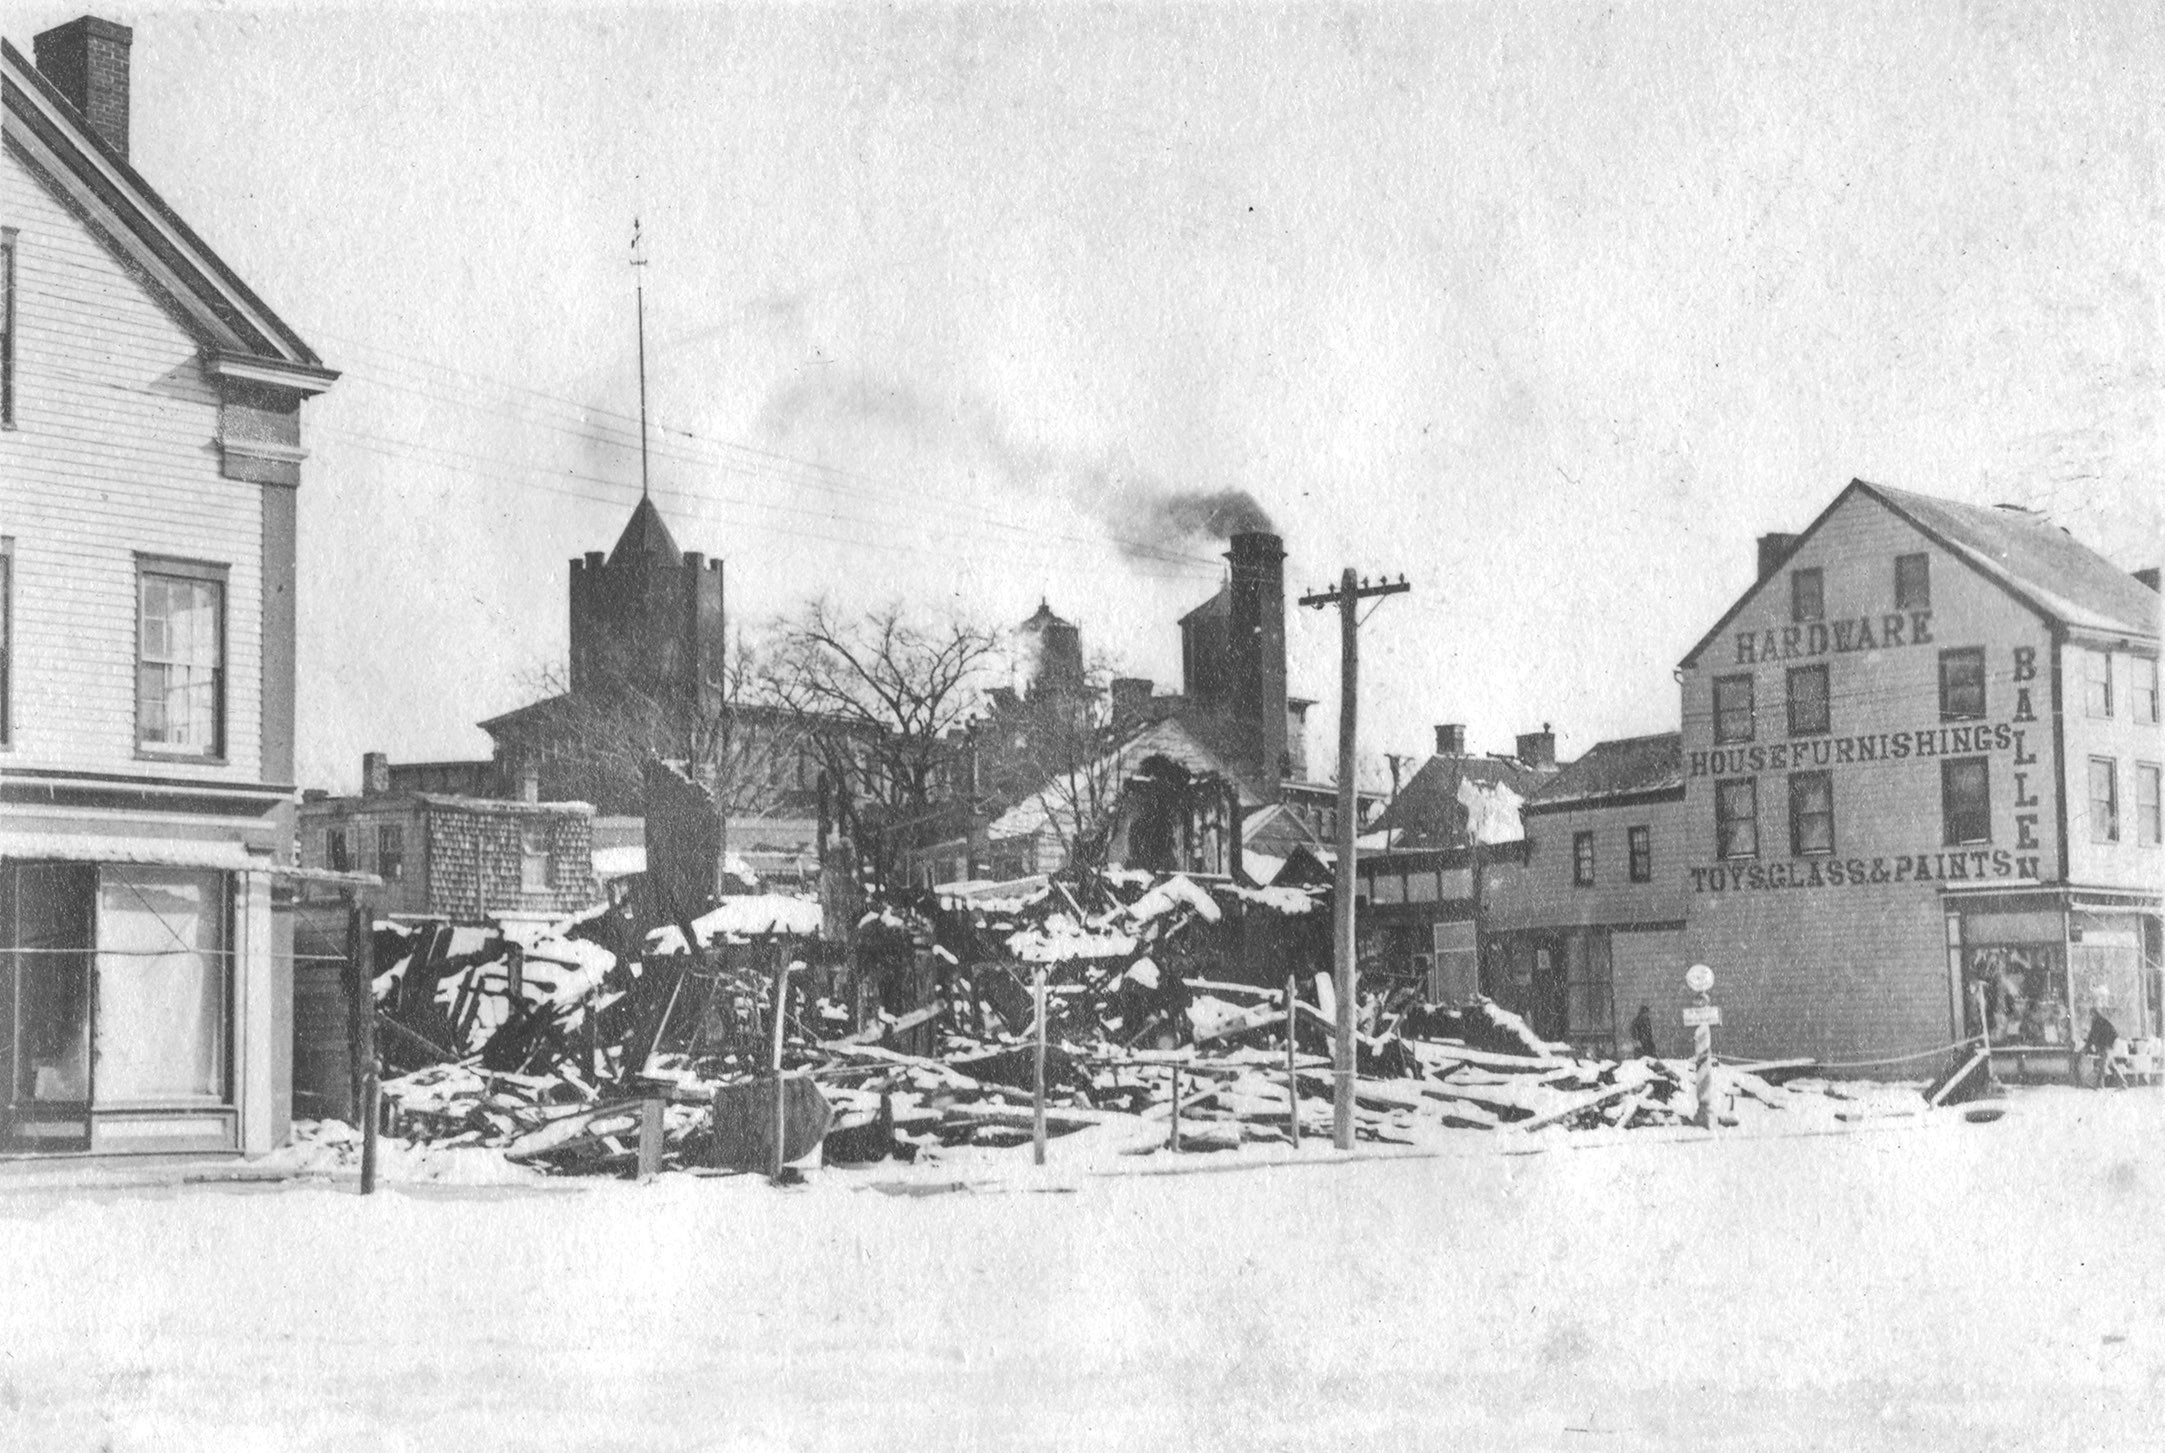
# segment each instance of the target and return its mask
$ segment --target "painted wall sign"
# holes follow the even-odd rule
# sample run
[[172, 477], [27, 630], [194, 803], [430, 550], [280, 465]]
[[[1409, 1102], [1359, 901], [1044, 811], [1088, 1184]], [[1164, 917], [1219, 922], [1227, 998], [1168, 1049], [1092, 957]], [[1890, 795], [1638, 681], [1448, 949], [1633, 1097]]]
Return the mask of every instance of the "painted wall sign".
[[1736, 664], [1747, 665], [1894, 647], [1937, 644], [1931, 632], [1931, 611], [1911, 611], [1844, 619], [1735, 633]]
[[2033, 764], [2037, 759], [2019, 722], [2035, 720], [2019, 716], [2008, 722], [1945, 726], [1788, 741], [1765, 745], [1718, 747], [1689, 753], [1689, 775], [1725, 777], [1918, 758], [2013, 753], [2016, 766]]
[[1789, 861], [1689, 868], [1695, 893], [1855, 887], [1922, 882], [2016, 879], [2038, 880], [2042, 861], [2038, 856], [2016, 854], [2006, 849], [1953, 850], [1864, 858], [1794, 859]]

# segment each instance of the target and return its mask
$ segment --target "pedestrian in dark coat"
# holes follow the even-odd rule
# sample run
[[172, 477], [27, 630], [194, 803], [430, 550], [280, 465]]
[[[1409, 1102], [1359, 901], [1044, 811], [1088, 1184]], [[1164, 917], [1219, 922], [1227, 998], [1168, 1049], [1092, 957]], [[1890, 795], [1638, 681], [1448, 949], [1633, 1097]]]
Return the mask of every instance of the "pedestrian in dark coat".
[[2118, 1037], [2116, 1028], [2098, 1006], [2093, 1006], [2088, 1032], [2083, 1048], [2083, 1053], [2097, 1055], [2097, 1076], [2094, 1087], [2102, 1089]]
[[1635, 1044], [1635, 1055], [1642, 1058], [1659, 1058], [1654, 1038], [1652, 1018], [1649, 1006], [1642, 1004], [1630, 1025]]

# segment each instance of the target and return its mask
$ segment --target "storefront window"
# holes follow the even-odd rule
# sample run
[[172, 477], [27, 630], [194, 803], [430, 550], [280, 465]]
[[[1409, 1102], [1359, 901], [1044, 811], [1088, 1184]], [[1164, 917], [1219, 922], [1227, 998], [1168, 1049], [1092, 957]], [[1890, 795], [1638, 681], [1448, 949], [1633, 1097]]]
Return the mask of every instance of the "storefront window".
[[1374, 902], [1378, 904], [1396, 904], [1404, 901], [1404, 879], [1402, 874], [1395, 872], [1379, 872], [1373, 875], [1372, 884]]
[[0, 949], [4, 949], [5, 976], [0, 989], [0, 1020], [0, 1062], [12, 1055], [12, 1098], [19, 1110], [63, 1104], [86, 1105], [90, 1095], [90, 1035], [93, 917], [96, 869], [84, 864], [26, 863], [0, 867]]
[[2060, 943], [1972, 945], [1965, 953], [1969, 1034], [1987, 1033], [1995, 1045], [2067, 1046], [2074, 1031], [2068, 998], [2065, 962]]
[[114, 866], [100, 871], [97, 936], [96, 1099], [101, 1104], [227, 1099], [227, 887], [225, 875], [209, 871]]
[[1406, 898], [1409, 903], [1437, 902], [1439, 895], [1438, 875], [1434, 869], [1409, 872], [1406, 876]]

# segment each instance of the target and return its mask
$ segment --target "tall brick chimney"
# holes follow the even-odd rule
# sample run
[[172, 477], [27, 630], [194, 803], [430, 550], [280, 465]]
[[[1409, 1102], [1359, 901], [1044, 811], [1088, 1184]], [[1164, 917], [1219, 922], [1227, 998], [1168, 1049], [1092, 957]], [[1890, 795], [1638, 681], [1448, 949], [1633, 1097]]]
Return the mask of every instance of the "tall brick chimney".
[[390, 793], [390, 774], [387, 753], [371, 751], [363, 753], [362, 768], [362, 795], [367, 796], [378, 796]]
[[1542, 729], [1535, 733], [1519, 734], [1516, 738], [1516, 758], [1524, 766], [1537, 770], [1546, 770], [1556, 767], [1556, 741], [1552, 726], [1548, 723], [1543, 723]]
[[101, 18], [86, 15], [35, 36], [33, 42], [36, 67], [85, 117], [93, 131], [124, 159], [129, 153], [130, 67], [132, 29]]
[[1463, 724], [1450, 723], [1435, 725], [1435, 754], [1441, 756], [1462, 756], [1465, 752], [1465, 728]]
[[1287, 666], [1284, 611], [1283, 546], [1279, 535], [1263, 532], [1243, 532], [1232, 535], [1227, 557], [1230, 563], [1228, 640], [1229, 714], [1247, 740], [1263, 786], [1274, 799], [1285, 772], [1287, 753]]

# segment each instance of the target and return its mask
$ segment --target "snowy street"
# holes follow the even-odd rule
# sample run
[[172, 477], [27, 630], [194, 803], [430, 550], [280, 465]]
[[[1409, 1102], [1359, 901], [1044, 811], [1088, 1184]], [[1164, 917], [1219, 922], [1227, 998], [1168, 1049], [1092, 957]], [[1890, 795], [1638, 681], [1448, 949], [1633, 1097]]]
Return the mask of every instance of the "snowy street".
[[346, 1184], [132, 1185], [51, 1167], [0, 1177], [5, 1236], [0, 1417], [18, 1448], [1305, 1448], [1366, 1445], [1615, 1449], [1694, 1447], [2154, 1448], [2165, 1393], [2165, 1095], [2019, 1091], [2005, 1119], [1973, 1124], [1955, 1112], [1841, 1134], [1467, 1136], [1464, 1154], [1297, 1165], [1198, 1156], [1125, 1161], [1120, 1172], [896, 1168], [820, 1172], [786, 1193], [753, 1178], [400, 1187], [363, 1201]]

